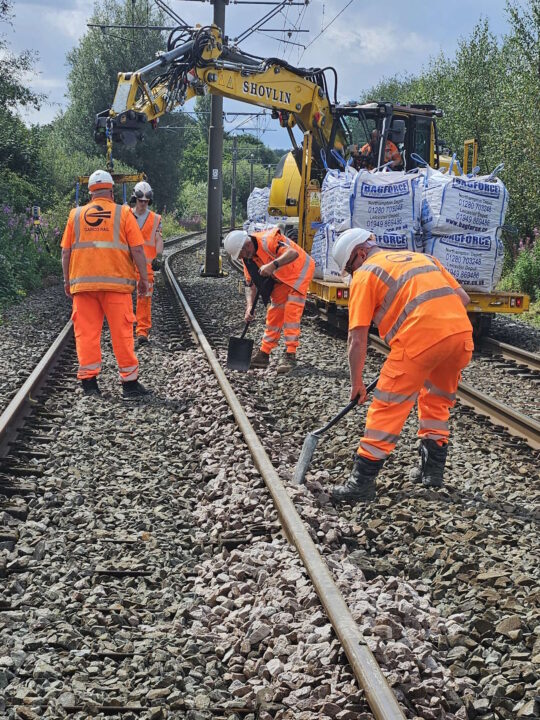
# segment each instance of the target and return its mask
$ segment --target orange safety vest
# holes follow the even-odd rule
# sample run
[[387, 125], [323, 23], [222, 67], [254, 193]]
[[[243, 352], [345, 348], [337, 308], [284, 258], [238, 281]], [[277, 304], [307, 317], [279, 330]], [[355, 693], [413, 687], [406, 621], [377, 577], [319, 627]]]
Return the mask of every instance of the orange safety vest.
[[372, 320], [378, 327], [380, 336], [391, 346], [398, 341], [403, 345], [409, 356], [413, 357], [451, 335], [473, 330], [465, 308], [454, 290], [460, 285], [436, 259], [428, 255], [405, 251], [379, 251], [368, 257], [365, 263], [353, 273], [349, 297], [349, 329], [362, 326], [369, 326]]
[[[292, 248], [298, 253], [298, 257], [292, 262], [278, 269], [273, 273], [273, 277], [303, 295], [307, 295], [307, 291], [315, 269], [315, 263], [309, 254], [296, 243], [285, 236], [276, 228], [264, 231], [249, 234], [257, 239], [257, 251], [252, 260], [260, 267], [265, 264], [271, 263], [279, 257], [280, 243], [288, 248]], [[251, 279], [247, 270], [244, 265], [244, 274], [250, 283]]]
[[[383, 163], [387, 163], [393, 160], [398, 160], [398, 158], [401, 163], [401, 157], [398, 149], [396, 145], [391, 141], [387, 140], [385, 148], [384, 157]], [[370, 143], [366, 143], [361, 149], [361, 154], [365, 156], [369, 155], [372, 151], [372, 147]], [[397, 155], [397, 157], [393, 156]]]
[[145, 216], [137, 217], [134, 213], [134, 216], [141, 231], [144, 239], [144, 251], [149, 264], [157, 256], [156, 243], [156, 235], [161, 223], [162, 216], [152, 211], [149, 211]]
[[130, 246], [142, 245], [142, 237], [134, 217], [129, 207], [120, 205], [107, 198], [97, 198], [86, 205], [71, 210], [61, 246], [71, 250], [69, 270], [69, 285], [72, 294], [88, 291], [108, 291], [130, 293], [136, 288], [136, 270], [130, 251]]

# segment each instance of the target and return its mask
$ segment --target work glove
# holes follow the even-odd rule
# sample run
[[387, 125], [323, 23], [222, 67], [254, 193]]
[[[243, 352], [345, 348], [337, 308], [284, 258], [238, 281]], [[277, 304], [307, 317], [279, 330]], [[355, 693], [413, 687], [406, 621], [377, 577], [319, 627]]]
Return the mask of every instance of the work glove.
[[161, 259], [160, 259], [156, 257], [152, 261], [151, 266], [154, 271], [157, 271], [161, 269], [162, 262]]

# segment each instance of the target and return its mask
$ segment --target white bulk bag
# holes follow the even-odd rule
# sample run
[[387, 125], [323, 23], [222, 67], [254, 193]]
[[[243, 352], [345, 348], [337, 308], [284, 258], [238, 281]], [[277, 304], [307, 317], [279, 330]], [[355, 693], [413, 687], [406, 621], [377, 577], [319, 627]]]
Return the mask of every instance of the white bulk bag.
[[461, 231], [477, 233], [485, 232], [503, 225], [508, 202], [508, 193], [504, 184], [500, 179], [489, 176], [478, 176], [474, 177], [446, 175], [435, 171], [427, 171], [423, 193], [422, 224], [428, 231], [439, 234], [460, 232]]
[[492, 292], [501, 278], [504, 260], [504, 248], [500, 235], [500, 229], [495, 229], [485, 233], [457, 233], [442, 235], [433, 235], [427, 240], [426, 253], [438, 259], [466, 290], [481, 292]]
[[381, 235], [387, 232], [398, 233], [416, 232], [420, 226], [421, 197], [420, 176], [416, 173], [396, 172], [392, 171], [372, 172], [365, 170], [360, 170], [355, 179], [352, 191], [350, 204], [351, 210], [351, 226], [369, 229], [375, 234]]
[[346, 165], [343, 171], [335, 170], [328, 170], [323, 180], [321, 190], [321, 218], [322, 222], [334, 225], [338, 232], [342, 231], [350, 227], [350, 198], [357, 171], [349, 165]]
[[333, 258], [332, 253], [333, 246], [337, 239], [337, 235], [336, 230], [333, 225], [327, 224], [323, 224], [318, 228], [314, 237], [310, 254], [315, 263], [315, 268], [314, 277], [325, 281], [342, 282], [342, 277], [339, 268]]
[[377, 246], [386, 250], [405, 250], [417, 252], [423, 252], [423, 235], [410, 231], [405, 233], [397, 232], [374, 233], [376, 240]]

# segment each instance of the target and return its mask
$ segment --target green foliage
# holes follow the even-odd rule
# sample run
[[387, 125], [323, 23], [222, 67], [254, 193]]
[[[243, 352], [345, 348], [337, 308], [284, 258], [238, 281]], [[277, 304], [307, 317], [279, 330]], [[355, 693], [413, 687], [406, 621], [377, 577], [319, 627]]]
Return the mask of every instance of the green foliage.
[[177, 236], [186, 232], [185, 228], [179, 224], [175, 216], [171, 213], [166, 213], [162, 215], [162, 233], [164, 240]]
[[[11, 53], [4, 38], [0, 34], [0, 109], [14, 109], [21, 106], [32, 106], [38, 108], [43, 97], [34, 93], [24, 85], [24, 78], [33, 71], [35, 54], [27, 49], [18, 55]], [[10, 23], [12, 4], [11, 0], [3, 0], [0, 4], [0, 25]]]
[[[64, 115], [56, 121], [58, 136], [67, 154], [81, 153], [90, 157], [104, 155], [97, 167], [105, 165], [105, 150], [96, 145], [93, 135], [96, 114], [110, 107], [116, 90], [118, 71], [135, 71], [153, 60], [156, 53], [166, 49], [163, 35], [160, 31], [137, 32], [133, 38], [129, 30], [105, 32], [91, 27], [68, 56], [70, 71], [68, 81], [69, 106]], [[143, 143], [139, 143], [132, 149], [116, 143], [113, 150], [116, 172], [120, 167], [120, 161], [139, 171], [145, 171], [154, 190], [157, 208], [173, 205], [177, 192], [180, 152], [185, 142], [183, 126], [187, 124], [185, 118], [177, 113], [163, 116], [157, 130], [146, 129]], [[107, 24], [129, 24], [134, 20], [135, 24], [164, 25], [165, 20], [162, 14], [144, 0], [131, 1], [101, 0], [96, 3], [91, 22]]]
[[506, 276], [500, 284], [501, 289], [524, 292], [530, 295], [532, 301], [540, 301], [540, 237], [538, 231], [535, 231], [535, 237], [534, 242], [530, 243], [530, 238], [527, 238], [528, 243], [528, 247], [522, 247], [518, 253], [513, 269]]
[[438, 123], [439, 135], [461, 157], [465, 139], [476, 138], [479, 144], [479, 162], [482, 173], [489, 172], [502, 161], [506, 165], [501, 177], [509, 189], [510, 203], [507, 221], [524, 235], [540, 224], [540, 165], [538, 161], [540, 142], [540, 124], [537, 111], [540, 88], [540, 0], [528, 0], [520, 5], [508, 2], [507, 6], [511, 27], [510, 34], [499, 43], [490, 31], [488, 21], [481, 21], [473, 30], [470, 36], [460, 40], [456, 54], [452, 59], [442, 55], [432, 59], [419, 77], [392, 77], [369, 90], [364, 99], [383, 99], [405, 103], [434, 103], [446, 114]]
[[47, 235], [36, 235], [33, 231], [32, 221], [29, 214], [23, 214], [15, 213], [9, 205], [3, 205], [0, 209], [0, 309], [23, 297], [30, 291], [41, 284], [42, 280], [48, 275], [60, 273], [60, 264], [58, 254], [50, 244]]

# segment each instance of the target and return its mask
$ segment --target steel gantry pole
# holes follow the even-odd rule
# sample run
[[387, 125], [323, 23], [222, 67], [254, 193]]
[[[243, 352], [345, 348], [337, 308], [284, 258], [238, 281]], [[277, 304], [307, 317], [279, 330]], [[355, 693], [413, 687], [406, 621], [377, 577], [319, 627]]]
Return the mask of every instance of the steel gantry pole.
[[[220, 276], [219, 257], [222, 223], [222, 191], [223, 187], [222, 170], [223, 140], [223, 98], [212, 94], [209, 134], [208, 169], [207, 229], [204, 275], [216, 277]], [[223, 37], [225, 29], [225, 7], [229, 0], [211, 0], [214, 7], [213, 22], [220, 29]]]

